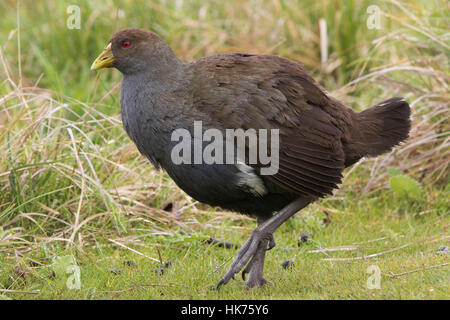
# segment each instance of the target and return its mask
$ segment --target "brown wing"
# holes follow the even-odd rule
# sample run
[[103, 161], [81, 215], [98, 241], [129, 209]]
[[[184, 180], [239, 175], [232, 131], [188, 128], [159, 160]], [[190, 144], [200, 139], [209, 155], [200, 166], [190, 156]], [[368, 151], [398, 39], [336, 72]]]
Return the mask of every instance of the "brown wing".
[[238, 54], [226, 54], [200, 59], [192, 65], [193, 75], [198, 74], [195, 69], [200, 67], [209, 71], [201, 73], [207, 76], [202, 79], [196, 79], [192, 95], [194, 106], [200, 113], [209, 115], [212, 124], [224, 128], [261, 129], [280, 129], [279, 172], [266, 178], [285, 189], [303, 195], [321, 197], [332, 192], [341, 181], [345, 158], [341, 140], [343, 131], [337, 118], [331, 114], [336, 107], [324, 91], [298, 64], [286, 59], [274, 56], [257, 56]]

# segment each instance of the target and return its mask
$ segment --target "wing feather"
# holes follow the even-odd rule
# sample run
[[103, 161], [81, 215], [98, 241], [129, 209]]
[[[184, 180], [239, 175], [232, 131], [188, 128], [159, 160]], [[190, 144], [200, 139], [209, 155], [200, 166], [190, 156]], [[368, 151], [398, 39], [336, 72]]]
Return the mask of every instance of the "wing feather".
[[[331, 193], [341, 182], [345, 159], [342, 143], [343, 130], [334, 116], [330, 114], [333, 102], [326, 93], [303, 69], [300, 65], [287, 59], [274, 56], [226, 54], [209, 58], [210, 76], [196, 81], [202, 84], [202, 89], [193, 93], [198, 111], [206, 111], [211, 117], [211, 121], [224, 128], [280, 129], [279, 170], [275, 175], [265, 177], [287, 191], [315, 197], [321, 197]], [[253, 165], [256, 169], [260, 169], [260, 165]], [[206, 95], [213, 94], [213, 98]]]

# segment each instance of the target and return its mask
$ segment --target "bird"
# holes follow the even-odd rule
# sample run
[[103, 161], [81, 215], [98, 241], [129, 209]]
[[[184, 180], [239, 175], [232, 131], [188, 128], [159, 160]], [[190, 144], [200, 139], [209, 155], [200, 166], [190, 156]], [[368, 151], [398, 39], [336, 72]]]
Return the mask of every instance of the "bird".
[[[93, 62], [91, 69], [115, 68], [122, 73], [120, 100], [122, 122], [125, 130], [140, 152], [158, 169], [162, 168], [181, 189], [197, 201], [250, 216], [256, 219], [257, 225], [247, 240], [237, 252], [234, 260], [217, 285], [217, 289], [226, 284], [240, 271], [248, 289], [272, 283], [264, 278], [263, 271], [266, 252], [275, 246], [273, 234], [278, 227], [307, 205], [332, 193], [342, 182], [343, 170], [365, 157], [375, 157], [391, 150], [407, 138], [411, 127], [410, 106], [402, 97], [394, 97], [357, 112], [332, 96], [308, 74], [300, 63], [276, 55], [250, 54], [235, 52], [211, 55], [184, 63], [158, 34], [144, 29], [130, 28], [114, 33], [104, 50]], [[220, 162], [195, 161], [195, 155], [183, 154], [189, 160], [181, 163], [174, 161], [173, 151], [179, 141], [173, 139], [173, 133], [180, 129], [193, 135], [186, 141], [197, 151], [205, 151], [205, 141], [199, 141], [200, 149], [196, 149], [195, 126], [200, 122], [203, 130], [214, 129], [216, 133], [224, 133], [228, 130], [255, 131], [268, 130], [273, 136], [259, 139], [267, 146], [272, 142], [277, 142], [273, 153], [276, 170], [267, 175], [262, 172], [268, 165], [258, 158], [252, 162], [247, 154], [232, 153], [237, 149], [215, 149], [217, 153], [226, 152], [232, 161]], [[225, 144], [235, 142], [235, 138], [227, 139], [225, 133], [222, 137]], [[249, 151], [252, 144], [248, 141], [240, 148]]]

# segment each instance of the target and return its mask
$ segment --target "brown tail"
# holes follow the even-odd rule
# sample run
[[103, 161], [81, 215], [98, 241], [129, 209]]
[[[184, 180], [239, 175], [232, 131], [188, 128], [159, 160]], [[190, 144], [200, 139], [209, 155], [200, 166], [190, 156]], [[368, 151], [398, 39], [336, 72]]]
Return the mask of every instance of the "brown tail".
[[397, 97], [381, 102], [363, 111], [358, 114], [359, 125], [362, 135], [362, 142], [366, 156], [376, 156], [389, 151], [401, 142], [408, 138], [411, 125], [410, 115], [411, 111], [408, 103], [401, 98]]

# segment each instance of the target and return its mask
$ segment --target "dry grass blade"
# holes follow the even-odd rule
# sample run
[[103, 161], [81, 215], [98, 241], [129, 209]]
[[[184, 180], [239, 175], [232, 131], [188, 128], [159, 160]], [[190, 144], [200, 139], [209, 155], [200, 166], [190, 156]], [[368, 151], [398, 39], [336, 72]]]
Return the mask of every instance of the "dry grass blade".
[[319, 253], [328, 252], [345, 251], [349, 251], [362, 250], [371, 248], [372, 247], [355, 246], [350, 245], [346, 246], [342, 246], [332, 247], [317, 249], [309, 250], [308, 253]]
[[431, 269], [439, 268], [445, 266], [450, 265], [450, 262], [446, 262], [448, 263], [438, 264], [440, 265], [426, 266], [426, 267], [408, 271], [396, 274], [395, 274], [391, 272], [390, 274], [387, 274], [385, 275], [391, 278], [394, 278], [417, 272], [418, 272]]
[[160, 260], [150, 257], [142, 253], [127, 246], [117, 241], [112, 239], [107, 239], [110, 241], [115, 244], [127, 249], [137, 254], [145, 257], [153, 261], [160, 262]]
[[401, 246], [394, 248], [381, 252], [373, 254], [355, 257], [343, 258], [324, 258], [320, 260], [327, 261], [337, 261], [341, 262], [350, 261], [361, 260], [373, 258], [400, 250], [417, 244], [427, 242], [425, 243], [430, 243], [450, 238], [450, 236], [446, 236], [438, 238], [434, 237], [420, 240], [405, 244]]
[[69, 127], [67, 130], [68, 130], [72, 143], [74, 153], [80, 169], [81, 175], [81, 191], [78, 205], [77, 210], [75, 214], [75, 220], [73, 226], [72, 225], [73, 231], [71, 236], [70, 236], [68, 244], [73, 243], [77, 231], [78, 231], [79, 227], [78, 227], [80, 220], [80, 216], [85, 187], [85, 178], [83, 166], [80, 160], [75, 142], [72, 131]]
[[0, 289], [0, 293], [5, 293], [22, 294], [30, 294], [34, 295], [36, 294], [40, 294], [40, 292], [39, 290], [33, 291], [26, 291], [16, 290], [4, 289]]

